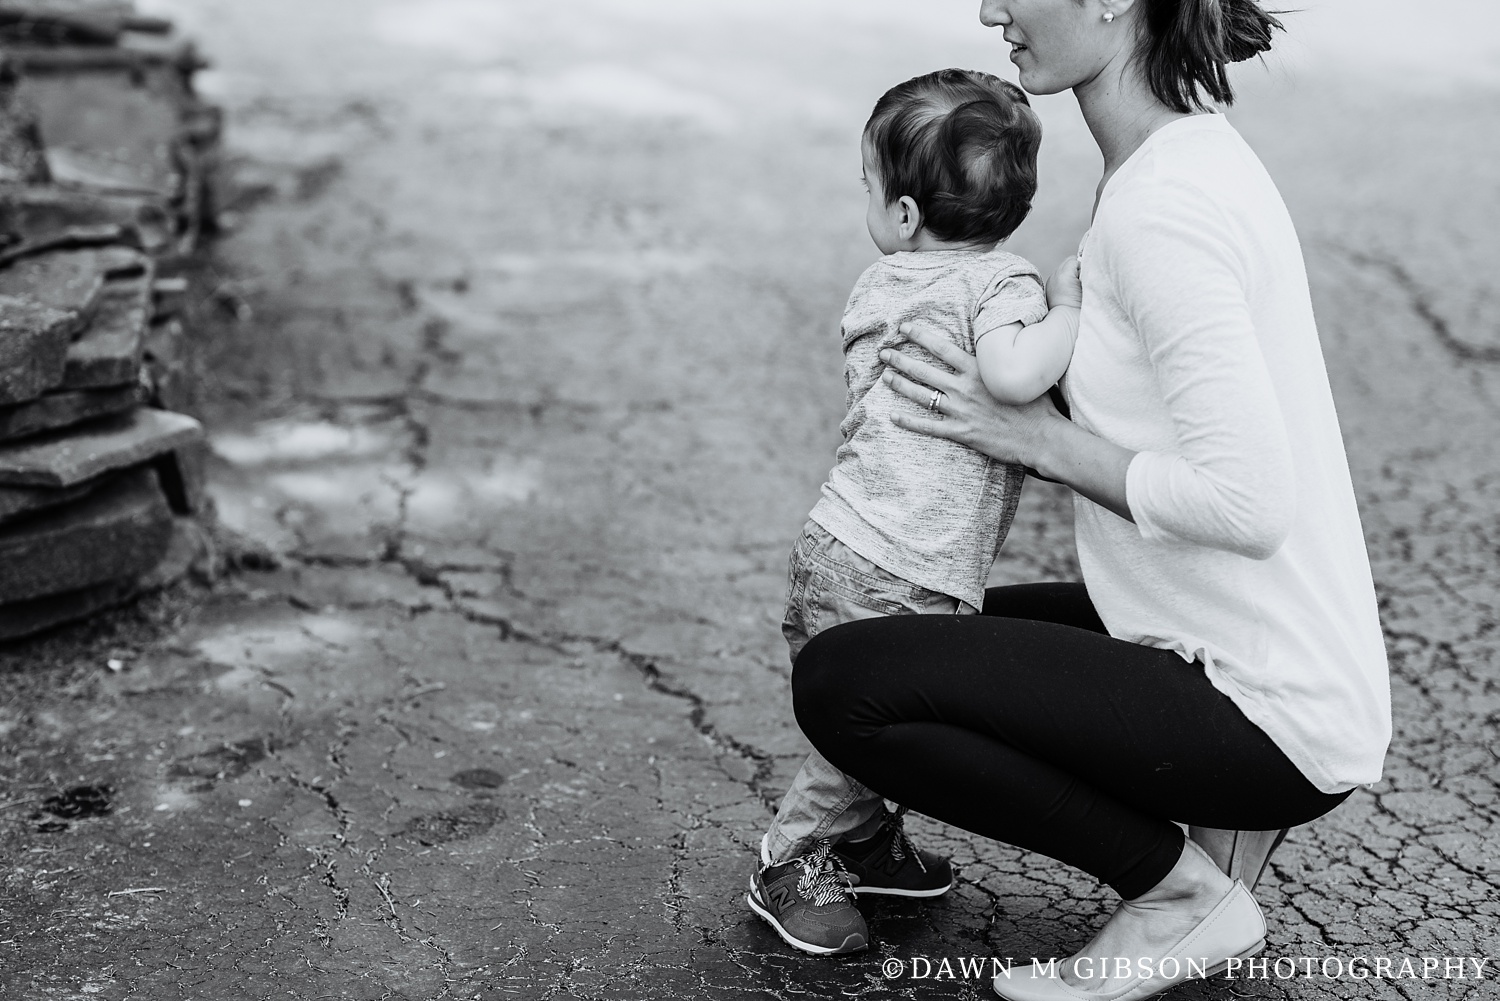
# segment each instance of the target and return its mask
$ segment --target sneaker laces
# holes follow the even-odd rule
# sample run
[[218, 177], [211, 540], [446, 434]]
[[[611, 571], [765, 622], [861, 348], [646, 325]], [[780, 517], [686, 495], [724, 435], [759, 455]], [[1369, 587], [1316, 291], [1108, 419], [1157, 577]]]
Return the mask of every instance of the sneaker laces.
[[909, 855], [917, 864], [923, 873], [927, 873], [927, 868], [919, 853], [909, 839], [904, 827], [904, 818], [907, 810], [903, 807], [888, 816], [886, 823], [894, 830], [890, 850], [892, 857], [901, 862]]
[[838, 855], [833, 852], [831, 842], [826, 839], [819, 840], [814, 849], [795, 859], [802, 869], [803, 873], [798, 883], [799, 892], [818, 906], [825, 906], [853, 899], [852, 878], [843, 865]]

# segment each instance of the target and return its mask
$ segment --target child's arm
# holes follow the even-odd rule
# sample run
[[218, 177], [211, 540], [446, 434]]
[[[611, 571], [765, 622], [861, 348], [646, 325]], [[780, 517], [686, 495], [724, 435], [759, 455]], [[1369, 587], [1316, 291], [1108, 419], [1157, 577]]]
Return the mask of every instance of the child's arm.
[[1054, 306], [1044, 319], [1029, 325], [1014, 323], [991, 330], [976, 342], [976, 354], [980, 376], [987, 390], [1001, 403], [1018, 405], [1037, 399], [1061, 378], [1069, 364], [1078, 328], [1080, 311], [1076, 306]]
[[1078, 281], [1076, 258], [1070, 258], [1057, 269], [1047, 283], [1047, 293], [1051, 307], [1045, 318], [1033, 324], [1012, 323], [980, 333], [976, 342], [976, 355], [980, 376], [987, 389], [999, 402], [1017, 405], [1037, 399], [1060, 379], [1068, 367], [1078, 331], [1081, 308], [1081, 286]]

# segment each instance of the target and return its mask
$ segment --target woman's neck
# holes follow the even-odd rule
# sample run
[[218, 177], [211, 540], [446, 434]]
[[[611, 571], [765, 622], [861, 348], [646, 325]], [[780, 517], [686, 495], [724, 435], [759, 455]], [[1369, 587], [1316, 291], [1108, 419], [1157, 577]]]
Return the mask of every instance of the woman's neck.
[[1096, 194], [1096, 202], [1110, 179], [1148, 137], [1168, 123], [1187, 116], [1164, 105], [1154, 95], [1145, 81], [1128, 66], [1107, 68], [1093, 78], [1073, 88], [1083, 116], [1104, 158], [1104, 174]]

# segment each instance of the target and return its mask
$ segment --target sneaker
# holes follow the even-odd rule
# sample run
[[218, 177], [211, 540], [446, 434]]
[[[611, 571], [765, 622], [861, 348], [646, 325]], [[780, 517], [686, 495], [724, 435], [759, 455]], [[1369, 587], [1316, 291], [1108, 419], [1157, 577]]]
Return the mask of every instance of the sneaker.
[[888, 812], [879, 831], [873, 836], [860, 842], [842, 842], [833, 847], [834, 852], [852, 878], [854, 893], [924, 898], [941, 896], [952, 888], [954, 880], [951, 864], [941, 856], [915, 848], [904, 831], [904, 811]]
[[866, 949], [869, 941], [867, 926], [855, 903], [848, 877], [828, 841], [822, 840], [810, 851], [776, 865], [762, 866], [752, 878], [747, 899], [750, 908], [772, 926], [786, 943], [802, 951], [816, 955], [838, 955]]

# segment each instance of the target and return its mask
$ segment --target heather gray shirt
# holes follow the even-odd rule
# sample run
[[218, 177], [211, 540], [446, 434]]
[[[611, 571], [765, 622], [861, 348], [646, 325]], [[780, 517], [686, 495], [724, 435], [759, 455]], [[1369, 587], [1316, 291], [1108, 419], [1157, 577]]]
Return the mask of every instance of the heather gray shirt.
[[856, 283], [843, 318], [842, 335], [846, 358], [847, 414], [840, 428], [845, 440], [810, 518], [858, 554], [905, 581], [982, 606], [984, 584], [1014, 514], [1024, 474], [1019, 467], [999, 463], [961, 444], [901, 429], [890, 420], [896, 412], [923, 414], [926, 408], [899, 396], [882, 382], [878, 351], [889, 346], [930, 362], [931, 354], [901, 339], [899, 325], [917, 320], [945, 332], [954, 344], [973, 355], [976, 336], [1010, 323], [1035, 323], [1047, 314], [1046, 298], [1036, 269], [1022, 258], [997, 250], [989, 252], [965, 251], [905, 252], [889, 255], [872, 265]]

